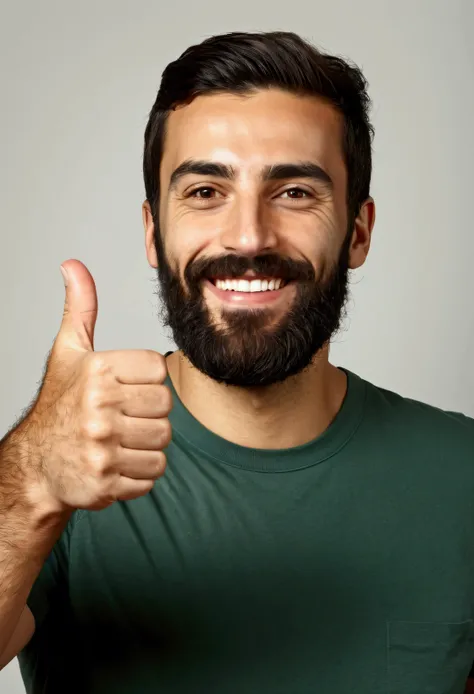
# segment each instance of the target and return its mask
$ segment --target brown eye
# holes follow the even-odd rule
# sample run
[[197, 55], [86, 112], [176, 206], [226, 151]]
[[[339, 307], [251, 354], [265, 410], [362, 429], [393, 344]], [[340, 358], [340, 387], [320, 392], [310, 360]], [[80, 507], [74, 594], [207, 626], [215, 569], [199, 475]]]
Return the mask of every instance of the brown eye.
[[[198, 199], [206, 199], [204, 200], [212, 199], [212, 193], [217, 191], [211, 187], [201, 187], [194, 190], [190, 193], [190, 197], [194, 197]], [[197, 194], [200, 193], [200, 195]]]
[[283, 192], [283, 195], [288, 194], [289, 199], [295, 200], [302, 199], [309, 197], [309, 193], [307, 191], [297, 187], [293, 187], [293, 188], [288, 189]]

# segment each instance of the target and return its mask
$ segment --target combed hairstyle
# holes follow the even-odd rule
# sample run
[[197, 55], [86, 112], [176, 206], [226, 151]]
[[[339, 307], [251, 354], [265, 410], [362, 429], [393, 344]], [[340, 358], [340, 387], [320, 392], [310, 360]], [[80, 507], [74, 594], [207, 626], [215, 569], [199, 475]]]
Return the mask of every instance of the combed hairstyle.
[[185, 50], [180, 57], [165, 68], [156, 99], [150, 112], [144, 138], [143, 175], [147, 199], [157, 223], [160, 191], [159, 175], [168, 115], [177, 105], [188, 103], [196, 96], [218, 93], [250, 94], [260, 89], [280, 88], [296, 95], [320, 97], [332, 104], [343, 116], [344, 121], [342, 146], [347, 172], [347, 200], [349, 219], [356, 218], [361, 205], [369, 196], [372, 167], [372, 143], [374, 131], [369, 119], [371, 102], [367, 92], [368, 83], [360, 69], [343, 58], [324, 53], [293, 32], [274, 31], [253, 33], [235, 32], [213, 36]]

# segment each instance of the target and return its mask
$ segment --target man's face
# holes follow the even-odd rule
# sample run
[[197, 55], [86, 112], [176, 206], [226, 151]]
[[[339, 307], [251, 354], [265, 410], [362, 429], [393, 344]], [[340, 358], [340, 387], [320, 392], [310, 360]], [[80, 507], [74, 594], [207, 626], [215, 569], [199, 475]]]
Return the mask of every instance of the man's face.
[[320, 100], [271, 89], [240, 97], [229, 93], [199, 97], [169, 115], [160, 175], [159, 230], [154, 239], [150, 211], [145, 218], [149, 264], [157, 268], [165, 323], [171, 327], [176, 344], [195, 367], [218, 382], [244, 387], [272, 385], [304, 370], [339, 327], [347, 295], [348, 268], [354, 266], [354, 220], [348, 220], [346, 199], [347, 179], [342, 150], [342, 117], [329, 105]]

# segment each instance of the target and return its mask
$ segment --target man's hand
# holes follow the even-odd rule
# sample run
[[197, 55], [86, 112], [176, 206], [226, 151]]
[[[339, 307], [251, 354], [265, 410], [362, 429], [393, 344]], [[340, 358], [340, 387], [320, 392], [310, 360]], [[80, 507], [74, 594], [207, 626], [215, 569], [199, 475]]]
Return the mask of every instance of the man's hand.
[[87, 268], [78, 260], [68, 260], [62, 266], [68, 275], [63, 319], [49, 358], [43, 383], [36, 402], [22, 426], [28, 454], [18, 461], [24, 481], [23, 491], [34, 505], [61, 510], [75, 509], [103, 509], [117, 500], [128, 500], [147, 494], [166, 469], [166, 457], [163, 450], [171, 440], [171, 428], [168, 417], [172, 407], [172, 396], [169, 388], [163, 384], [167, 373], [165, 358], [152, 350], [94, 351], [94, 332], [98, 308], [95, 283]]

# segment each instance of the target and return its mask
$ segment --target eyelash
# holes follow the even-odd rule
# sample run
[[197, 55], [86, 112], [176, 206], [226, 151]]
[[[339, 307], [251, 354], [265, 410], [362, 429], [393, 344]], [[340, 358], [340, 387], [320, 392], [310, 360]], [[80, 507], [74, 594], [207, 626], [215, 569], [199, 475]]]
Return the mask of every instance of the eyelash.
[[[186, 198], [193, 197], [199, 200], [209, 200], [213, 198], [200, 198], [196, 196], [196, 192], [197, 193], [203, 190], [208, 190], [217, 192], [216, 189], [211, 186], [202, 186], [195, 189], [186, 195]], [[297, 186], [295, 186], [282, 191], [281, 195], [290, 191], [294, 191], [296, 190], [305, 194], [305, 198], [286, 198], [292, 200], [299, 200], [308, 198], [313, 196], [308, 191]]]

